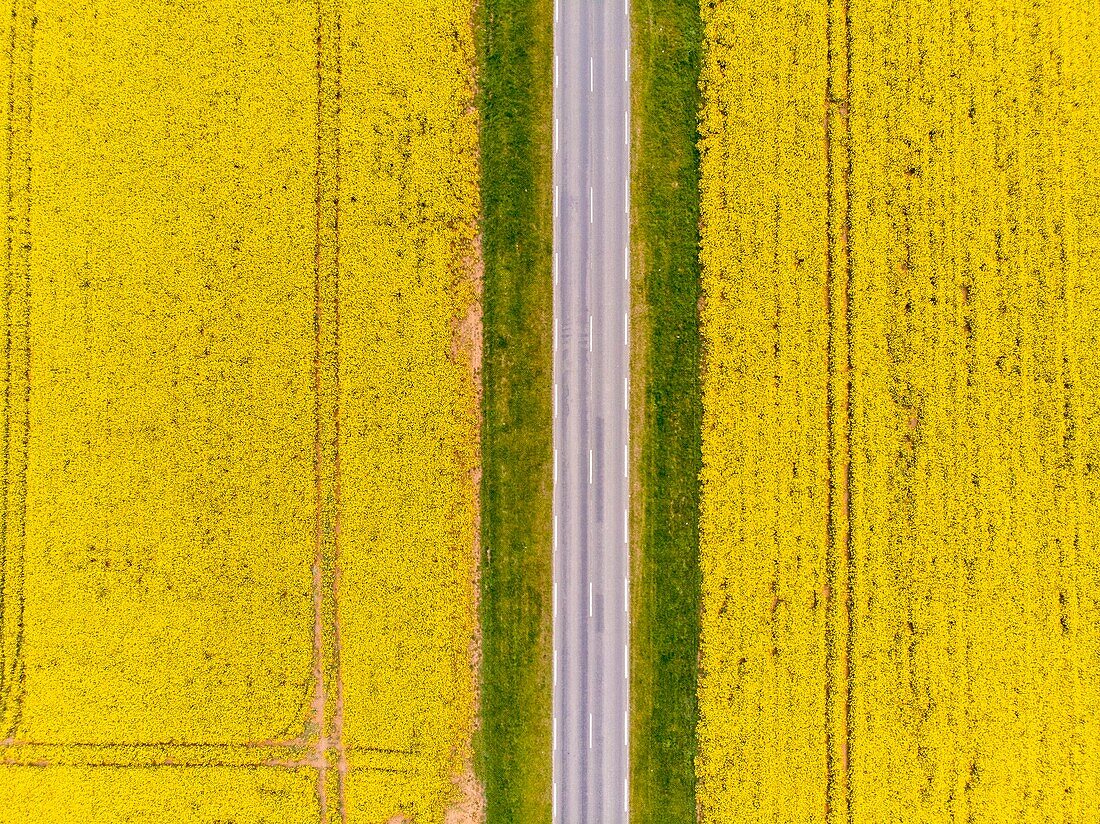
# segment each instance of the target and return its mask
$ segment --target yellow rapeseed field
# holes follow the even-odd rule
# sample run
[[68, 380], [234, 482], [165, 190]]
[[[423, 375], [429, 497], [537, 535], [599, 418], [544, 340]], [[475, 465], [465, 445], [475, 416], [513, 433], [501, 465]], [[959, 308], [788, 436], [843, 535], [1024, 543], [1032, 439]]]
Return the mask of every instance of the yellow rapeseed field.
[[477, 296], [469, 273], [476, 260], [477, 176], [477, 124], [471, 83], [474, 63], [471, 0], [419, 0], [402, 3], [372, 0], [349, 6], [343, 17], [341, 164], [341, 348], [343, 520], [341, 530], [344, 553], [341, 610], [345, 696], [344, 741], [350, 752], [363, 751], [361, 759], [353, 759], [348, 802], [362, 821], [384, 821], [398, 808], [417, 822], [440, 821], [450, 777], [468, 761], [475, 705], [471, 656], [474, 633], [474, 468], [477, 463], [477, 403], [471, 370], [481, 329], [469, 323]]
[[706, 38], [701, 125], [705, 373], [702, 544], [704, 586], [698, 798], [703, 822], [1095, 822], [1100, 817], [1100, 329], [1100, 6], [1093, 1], [721, 0], [703, 5]]
[[803, 822], [820, 808], [825, 714], [821, 674], [824, 668], [822, 612], [827, 509], [826, 366], [828, 326], [825, 302], [825, 146], [822, 138], [825, 14], [823, 3], [782, 6], [761, 2], [723, 2], [708, 10], [704, 76], [707, 106], [701, 122], [704, 308], [704, 453], [701, 537], [703, 608], [699, 797], [705, 821], [751, 821], [762, 811]]
[[2, 108], [6, 122], [2, 330], [3, 533], [0, 547], [0, 823], [151, 821], [196, 822], [440, 821], [465, 789], [474, 711], [477, 418], [476, 285], [477, 148], [473, 90], [472, 3], [461, 0], [342, 4], [339, 0], [211, 0], [183, 4], [162, 0], [13, 0], [4, 14]]

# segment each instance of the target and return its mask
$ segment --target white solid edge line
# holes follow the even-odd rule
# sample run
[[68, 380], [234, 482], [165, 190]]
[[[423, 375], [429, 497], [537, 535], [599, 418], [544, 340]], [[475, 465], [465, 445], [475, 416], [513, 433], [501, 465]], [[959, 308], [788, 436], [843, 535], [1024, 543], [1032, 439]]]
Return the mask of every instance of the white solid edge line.
[[553, 721], [553, 751], [556, 752], [558, 748], [558, 720], [556, 716], [554, 716]]
[[[628, 104], [624, 111], [624, 146], [630, 147], [630, 128], [629, 91], [627, 98]], [[623, 776], [623, 815], [629, 815], [629, 773]], [[624, 748], [627, 752], [629, 761], [629, 699], [624, 714]], [[624, 681], [629, 685], [629, 638], [624, 644]], [[625, 68], [624, 73], [625, 84], [629, 90], [630, 74], [629, 44], [626, 46], [624, 57]], [[629, 281], [629, 240], [624, 250], [624, 280]], [[629, 614], [629, 574], [624, 579], [624, 610]], [[628, 510], [624, 510], [624, 544], [628, 544], [629, 518]], [[624, 376], [624, 408], [628, 408], [629, 398], [629, 378]], [[629, 186], [630, 176], [627, 172], [627, 204], [626, 213], [629, 218]], [[625, 17], [630, 18], [630, 0], [624, 0]], [[627, 446], [627, 455], [629, 455], [629, 440]]]
[[593, 450], [589, 448], [589, 484], [591, 484], [593, 480]]

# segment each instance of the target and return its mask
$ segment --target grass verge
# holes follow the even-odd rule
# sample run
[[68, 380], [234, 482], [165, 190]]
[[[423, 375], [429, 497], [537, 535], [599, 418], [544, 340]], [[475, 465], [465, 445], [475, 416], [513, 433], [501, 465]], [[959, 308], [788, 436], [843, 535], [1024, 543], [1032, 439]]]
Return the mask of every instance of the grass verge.
[[551, 820], [552, 744], [552, 361], [551, 338], [552, 312], [552, 0], [483, 0], [479, 10], [479, 38], [484, 280], [484, 324], [481, 621], [483, 646], [481, 724], [475, 743], [478, 775], [485, 788], [487, 824], [545, 824]]
[[701, 423], [698, 230], [699, 204], [697, 135], [698, 81], [702, 47], [702, 27], [697, 0], [633, 0], [632, 65], [632, 230], [633, 330], [632, 347], [633, 515], [631, 805], [633, 824], [686, 824], [695, 820], [696, 693], [700, 591], [698, 520]]

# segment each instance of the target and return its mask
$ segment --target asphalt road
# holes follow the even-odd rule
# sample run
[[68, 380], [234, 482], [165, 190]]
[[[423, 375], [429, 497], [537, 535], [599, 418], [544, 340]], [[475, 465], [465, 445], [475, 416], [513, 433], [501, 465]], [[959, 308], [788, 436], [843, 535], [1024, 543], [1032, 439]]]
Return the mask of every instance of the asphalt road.
[[629, 0], [557, 0], [555, 9], [554, 134], [555, 235], [554, 560], [554, 819], [565, 824], [627, 822], [629, 760], [628, 741], [629, 558], [627, 541], [628, 473], [628, 348]]

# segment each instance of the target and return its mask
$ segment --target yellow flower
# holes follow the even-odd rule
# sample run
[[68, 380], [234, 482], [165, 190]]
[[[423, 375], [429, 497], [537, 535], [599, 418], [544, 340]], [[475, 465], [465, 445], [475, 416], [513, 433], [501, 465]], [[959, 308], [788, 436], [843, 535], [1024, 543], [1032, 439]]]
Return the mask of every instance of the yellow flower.
[[[477, 397], [470, 351], [456, 343], [456, 331], [476, 303], [477, 123], [473, 107], [472, 4], [464, 2], [324, 4], [322, 84], [318, 83], [318, 6], [311, 0], [212, 0], [200, 3], [19, 0], [3, 89], [12, 151], [5, 154], [7, 233], [3, 415], [5, 488], [0, 711], [2, 749], [0, 823], [138, 820], [273, 822], [317, 821], [320, 790], [342, 794], [349, 821], [439, 820], [457, 793], [451, 781], [469, 762], [474, 711], [473, 664]], [[332, 769], [319, 780], [320, 704]], [[347, 780], [334, 790], [332, 775], [343, 765]], [[313, 575], [319, 544], [322, 558], [320, 588]]]

